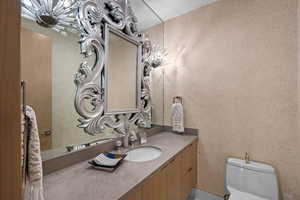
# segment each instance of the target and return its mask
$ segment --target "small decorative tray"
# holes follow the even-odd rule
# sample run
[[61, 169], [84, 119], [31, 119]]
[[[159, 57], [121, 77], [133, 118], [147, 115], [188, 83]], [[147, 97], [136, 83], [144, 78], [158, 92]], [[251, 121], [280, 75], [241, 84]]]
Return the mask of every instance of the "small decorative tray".
[[127, 155], [128, 154], [116, 154], [105, 152], [106, 153], [102, 153], [92, 160], [88, 162], [92, 167], [96, 169], [108, 171], [112, 172], [116, 170], [120, 165]]

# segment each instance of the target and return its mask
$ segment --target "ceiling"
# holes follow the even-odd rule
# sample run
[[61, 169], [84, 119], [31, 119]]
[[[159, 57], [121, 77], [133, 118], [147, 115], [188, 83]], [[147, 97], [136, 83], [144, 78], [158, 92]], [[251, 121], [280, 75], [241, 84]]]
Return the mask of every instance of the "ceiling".
[[[194, 9], [195, 9], [215, 2], [219, 0], [130, 0], [134, 12], [138, 19], [138, 27], [140, 31], [147, 29], [155, 25], [162, 23], [161, 20], [166, 21], [170, 19], [184, 14]], [[53, 0], [55, 5], [58, 0]], [[152, 11], [154, 9], [155, 13]], [[150, 6], [151, 8], [147, 7]], [[27, 1], [29, 0], [24, 0]], [[68, 0], [71, 1], [73, 0]]]
[[[145, 0], [145, 1], [159, 16], [163, 21], [166, 21], [170, 19], [184, 14], [192, 10], [218, 1], [219, 0]], [[154, 25], [161, 23], [161, 22], [157, 16], [144, 4], [143, 0], [131, 0], [131, 3], [135, 13], [139, 21], [139, 29], [144, 30]]]

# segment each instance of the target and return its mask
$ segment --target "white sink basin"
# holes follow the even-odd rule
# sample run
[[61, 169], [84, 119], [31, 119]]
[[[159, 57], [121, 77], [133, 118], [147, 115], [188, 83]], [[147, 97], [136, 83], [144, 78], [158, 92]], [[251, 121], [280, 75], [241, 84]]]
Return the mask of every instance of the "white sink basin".
[[161, 156], [162, 152], [160, 148], [151, 146], [145, 146], [143, 147], [139, 147], [131, 150], [127, 152], [127, 156], [126, 156], [125, 160], [135, 162], [141, 162], [150, 161], [156, 159]]

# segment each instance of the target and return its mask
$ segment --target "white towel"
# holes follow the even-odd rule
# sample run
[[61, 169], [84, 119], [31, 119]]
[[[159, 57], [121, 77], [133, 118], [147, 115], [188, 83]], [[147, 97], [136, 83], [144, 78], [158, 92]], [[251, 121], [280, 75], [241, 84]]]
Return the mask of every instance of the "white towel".
[[180, 103], [174, 103], [172, 106], [172, 125], [173, 131], [182, 133], [183, 131], [184, 133], [184, 120], [183, 105]]
[[[27, 150], [27, 161], [26, 178], [24, 198], [26, 200], [44, 200], [43, 183], [42, 179], [43, 177], [42, 163], [40, 145], [39, 133], [38, 130], [36, 116], [34, 110], [30, 107], [26, 105], [26, 116], [28, 119], [28, 124], [27, 126], [28, 130], [25, 130], [24, 126], [25, 122], [24, 116], [22, 116], [22, 135], [24, 135], [24, 131], [27, 131], [29, 135], [28, 139], [29, 138]], [[23, 151], [21, 155], [25, 155]]]

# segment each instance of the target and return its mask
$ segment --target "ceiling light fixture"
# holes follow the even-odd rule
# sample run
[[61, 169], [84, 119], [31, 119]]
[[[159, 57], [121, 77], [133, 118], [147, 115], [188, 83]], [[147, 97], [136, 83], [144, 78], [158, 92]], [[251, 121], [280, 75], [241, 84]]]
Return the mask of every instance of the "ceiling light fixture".
[[168, 56], [167, 50], [163, 48], [158, 45], [153, 45], [151, 51], [151, 53], [147, 60], [150, 63], [151, 67], [156, 68], [160, 66], [162, 66], [166, 64], [167, 58], [167, 54]]
[[73, 32], [77, 30], [76, 14], [76, 10], [80, 2], [76, 0], [58, 0], [54, 6], [53, 4], [53, 0], [21, 0], [22, 14], [23, 17], [37, 22], [40, 25], [46, 28], [50, 28], [64, 35], [67, 35], [67, 31]]

